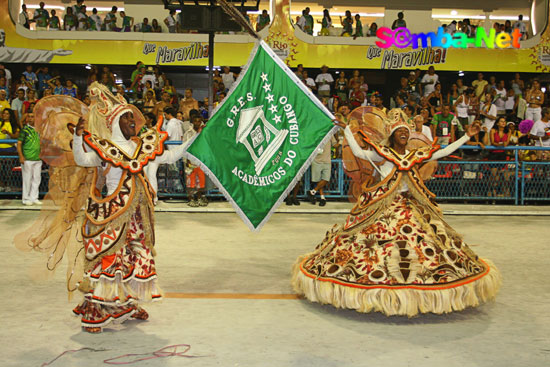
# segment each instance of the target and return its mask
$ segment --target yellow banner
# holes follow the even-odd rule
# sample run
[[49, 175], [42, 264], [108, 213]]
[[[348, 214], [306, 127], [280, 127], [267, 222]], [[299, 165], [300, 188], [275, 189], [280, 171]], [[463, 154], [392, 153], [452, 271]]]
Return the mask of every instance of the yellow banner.
[[[274, 0], [272, 12], [274, 16], [266, 40], [278, 55], [286, 60], [287, 64], [294, 67], [299, 64], [312, 68], [317, 68], [325, 64], [333, 68], [366, 69], [403, 69], [426, 68], [432, 64], [439, 70], [523, 72], [550, 72], [550, 26], [546, 30], [537, 46], [524, 49], [496, 49], [476, 48], [460, 49], [452, 48], [400, 49], [396, 48], [382, 49], [376, 46], [356, 45], [314, 44], [302, 41], [297, 37], [290, 21], [290, 0]], [[0, 0], [0, 29], [4, 29], [4, 38], [0, 33], [0, 62], [42, 62], [86, 64], [135, 64], [138, 60], [150, 65], [204, 66], [208, 65], [208, 43], [198, 42], [108, 40], [61, 40], [29, 39], [18, 34], [8, 12], [8, 0]], [[254, 43], [230, 43], [218, 42], [215, 44], [214, 61], [215, 65], [244, 66]], [[67, 33], [58, 30], [59, 35]], [[187, 36], [181, 33], [182, 38]]]

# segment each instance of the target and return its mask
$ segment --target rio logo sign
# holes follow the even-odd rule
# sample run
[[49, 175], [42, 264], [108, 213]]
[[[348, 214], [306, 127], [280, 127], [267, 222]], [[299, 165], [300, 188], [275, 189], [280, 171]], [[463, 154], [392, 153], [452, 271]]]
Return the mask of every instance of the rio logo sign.
[[443, 27], [438, 28], [437, 34], [433, 32], [412, 34], [407, 28], [401, 27], [394, 30], [386, 27], [380, 27], [375, 35], [381, 40], [375, 42], [378, 47], [386, 49], [392, 46], [399, 48], [411, 47], [416, 50], [420, 43], [422, 48], [427, 48], [429, 38], [431, 47], [442, 47], [446, 49], [451, 47], [458, 48], [467, 48], [469, 44], [478, 47], [482, 47], [483, 42], [487, 48], [492, 49], [496, 47], [501, 48], [520, 48], [519, 41], [521, 37], [520, 31], [516, 28], [511, 34], [503, 32], [496, 34], [495, 29], [491, 29], [488, 35], [484, 28], [478, 26], [474, 37], [468, 37], [465, 33], [459, 32], [452, 34], [445, 32]]

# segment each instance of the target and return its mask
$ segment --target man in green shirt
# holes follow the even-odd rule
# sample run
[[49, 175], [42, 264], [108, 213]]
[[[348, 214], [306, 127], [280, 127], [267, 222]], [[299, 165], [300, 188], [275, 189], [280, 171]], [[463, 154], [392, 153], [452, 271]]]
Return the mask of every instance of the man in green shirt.
[[313, 30], [314, 22], [313, 18], [310, 14], [310, 8], [308, 7], [306, 7], [304, 11], [304, 15], [303, 16], [305, 20], [304, 31], [306, 33], [310, 35], [313, 35]]
[[49, 12], [44, 8], [45, 4], [44, 2], [40, 2], [39, 7], [39, 8], [35, 10], [33, 19], [36, 23], [36, 30], [47, 30], [48, 22], [48, 21], [50, 17]]
[[38, 133], [34, 128], [34, 114], [31, 112], [25, 115], [25, 124], [20, 133], [18, 138], [17, 149], [22, 168], [22, 179], [23, 183], [22, 194], [22, 201], [23, 205], [39, 205], [43, 204], [38, 200], [40, 181], [41, 183], [41, 174], [42, 162], [40, 158], [40, 138]]
[[455, 140], [455, 125], [453, 124], [453, 120], [455, 116], [450, 112], [450, 104], [444, 104], [441, 112], [435, 114], [431, 122], [432, 136], [437, 137], [439, 144], [443, 145], [447, 145], [451, 142]]

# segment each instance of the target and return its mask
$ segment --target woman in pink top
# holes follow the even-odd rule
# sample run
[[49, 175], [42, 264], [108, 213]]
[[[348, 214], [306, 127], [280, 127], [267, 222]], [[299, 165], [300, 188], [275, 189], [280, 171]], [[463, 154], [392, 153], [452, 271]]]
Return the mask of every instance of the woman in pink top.
[[[492, 193], [490, 190], [487, 196], [509, 196], [510, 191], [508, 183], [509, 175], [506, 174], [507, 165], [499, 164], [491, 167], [491, 179]], [[496, 122], [494, 127], [490, 132], [490, 144], [496, 147], [504, 147], [508, 146], [510, 140], [510, 136], [507, 125], [506, 118], [504, 117], [499, 117]], [[497, 150], [492, 150], [489, 156], [489, 160], [494, 161], [506, 161], [506, 152], [502, 149]], [[503, 187], [504, 189], [504, 195], [503, 192]]]

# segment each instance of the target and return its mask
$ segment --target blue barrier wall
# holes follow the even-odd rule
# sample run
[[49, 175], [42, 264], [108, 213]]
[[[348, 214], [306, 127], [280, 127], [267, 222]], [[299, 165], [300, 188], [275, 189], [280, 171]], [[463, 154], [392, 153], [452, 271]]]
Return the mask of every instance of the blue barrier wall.
[[[436, 171], [432, 179], [426, 182], [427, 187], [441, 200], [466, 202], [487, 201], [504, 201], [518, 205], [535, 202], [550, 201], [550, 161], [520, 161], [518, 151], [523, 150], [550, 151], [550, 148], [532, 147], [509, 147], [505, 148], [510, 154], [508, 161], [472, 160], [463, 159], [451, 160], [440, 160]], [[15, 155], [0, 155], [0, 197], [20, 197], [22, 184], [19, 158]], [[157, 175], [159, 189], [158, 198], [179, 198], [186, 197], [183, 161], [176, 163], [177, 170], [169, 170], [167, 165], [160, 165]], [[330, 184], [325, 190], [325, 197], [333, 199], [347, 200], [351, 180], [344, 172], [342, 161], [335, 158], [332, 162], [332, 174]], [[304, 199], [306, 190], [312, 188], [310, 170], [303, 176], [303, 184], [298, 196]], [[46, 193], [48, 185], [48, 168], [44, 164], [40, 189], [42, 195]], [[211, 182], [207, 182], [208, 196], [213, 198], [222, 196]], [[464, 146], [460, 149], [480, 149], [476, 147]], [[485, 147], [488, 151], [503, 148]], [[1, 143], [13, 143], [15, 140], [5, 140]], [[176, 142], [168, 142], [168, 144], [179, 144]]]

